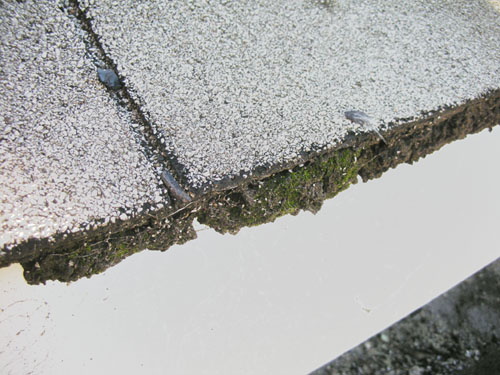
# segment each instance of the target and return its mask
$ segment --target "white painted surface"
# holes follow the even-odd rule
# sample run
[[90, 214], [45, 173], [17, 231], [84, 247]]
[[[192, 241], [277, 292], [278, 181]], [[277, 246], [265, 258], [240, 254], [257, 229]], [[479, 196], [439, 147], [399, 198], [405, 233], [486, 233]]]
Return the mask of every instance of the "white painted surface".
[[354, 186], [326, 203], [317, 216], [307, 213], [281, 218], [274, 223], [242, 230], [237, 236], [222, 236], [210, 230], [199, 231], [199, 240], [171, 248], [167, 253], [145, 252], [130, 257], [105, 273], [67, 285], [52, 282], [44, 286], [27, 286], [17, 265], [0, 271], [0, 372], [4, 374], [106, 374], [305, 374], [359, 343], [412, 311], [500, 256], [500, 211], [498, 161], [500, 157], [500, 130], [498, 126], [491, 134], [487, 131], [452, 144], [412, 166], [403, 165], [387, 173], [380, 179]]

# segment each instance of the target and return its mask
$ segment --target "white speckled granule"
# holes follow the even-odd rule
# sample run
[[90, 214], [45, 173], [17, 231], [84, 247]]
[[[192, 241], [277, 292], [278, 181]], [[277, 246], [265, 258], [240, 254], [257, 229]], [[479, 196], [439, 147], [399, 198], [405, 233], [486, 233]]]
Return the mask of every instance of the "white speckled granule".
[[143, 204], [160, 202], [163, 194], [151, 163], [147, 160], [138, 144], [139, 139], [131, 130], [126, 114], [119, 114], [115, 104], [98, 80], [95, 67], [86, 56], [81, 32], [70, 18], [59, 10], [54, 0], [29, 0], [25, 2], [3, 1], [0, 6], [0, 205], [0, 248], [9, 249], [11, 245], [32, 237], [40, 238], [49, 237], [58, 232], [77, 232], [81, 226], [88, 229], [97, 224], [96, 220], [125, 219], [136, 213]]
[[153, 124], [166, 136], [167, 146], [187, 169], [187, 179], [194, 186], [251, 170], [258, 166], [293, 160], [299, 151], [316, 145], [330, 147], [341, 141], [348, 130], [367, 131], [343, 118], [345, 110], [360, 110], [377, 120], [379, 127], [398, 118], [419, 117], [422, 111], [436, 110], [443, 106], [456, 105], [500, 86], [500, 17], [493, 7], [483, 0], [337, 0], [327, 7], [312, 0], [185, 1], [83, 0], [81, 5], [93, 19], [93, 29], [100, 37], [106, 52], [118, 65], [119, 72], [126, 77], [126, 84]]

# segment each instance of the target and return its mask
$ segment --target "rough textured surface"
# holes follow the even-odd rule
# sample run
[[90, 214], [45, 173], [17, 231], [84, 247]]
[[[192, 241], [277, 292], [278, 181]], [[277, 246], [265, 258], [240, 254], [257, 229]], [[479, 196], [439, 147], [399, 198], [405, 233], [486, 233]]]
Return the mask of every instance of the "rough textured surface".
[[33, 252], [28, 248], [21, 252], [24, 258], [0, 259], [0, 266], [16, 261], [21, 261], [28, 283], [38, 283], [53, 279], [69, 281], [101, 272], [132, 254], [147, 248], [164, 250], [176, 243], [183, 243], [197, 236], [191, 224], [195, 218], [220, 232], [236, 233], [240, 228], [269, 222], [282, 215], [298, 213], [301, 209], [317, 212], [321, 207], [324, 200], [332, 197], [356, 181], [356, 173], [365, 181], [377, 177], [390, 168], [402, 163], [411, 163], [451, 142], [500, 123], [500, 90], [496, 90], [487, 100], [480, 99], [435, 115], [428, 119], [402, 125], [391, 130], [387, 144], [382, 143], [373, 133], [356, 138], [343, 149], [325, 152], [300, 165], [272, 174], [266, 178], [254, 180], [227, 191], [210, 194], [174, 214], [168, 209], [138, 217], [121, 224], [113, 224], [82, 234], [76, 234], [54, 244], [34, 247], [45, 251]]
[[71, 238], [67, 241], [58, 241], [58, 247], [21, 261], [24, 271], [24, 277], [29, 284], [35, 284], [44, 283], [48, 280], [57, 280], [68, 282], [100, 273], [131, 255], [144, 249], [165, 251], [174, 244], [182, 244], [197, 237], [192, 224], [195, 215], [184, 212], [167, 218], [164, 211], [159, 213], [150, 214], [128, 221], [129, 227], [122, 225], [109, 225], [104, 228], [106, 234], [98, 233], [88, 233], [82, 238]]
[[368, 131], [344, 118], [345, 110], [360, 110], [374, 118], [380, 131], [397, 119], [419, 118], [422, 113], [461, 103], [500, 86], [500, 16], [485, 0], [444, 1], [440, 0], [403, 2], [396, 0], [372, 1], [263, 0], [255, 1], [189, 1], [81, 0], [80, 5], [91, 19], [94, 32], [99, 36], [105, 51], [115, 63], [128, 88], [164, 141], [166, 148], [177, 161], [191, 186], [195, 187], [217, 182], [234, 175], [248, 175], [257, 167], [292, 161], [302, 152], [334, 146], [343, 140], [349, 130]]
[[[194, 236], [189, 223], [195, 215], [222, 231], [237, 231], [242, 225], [255, 225], [301, 209], [318, 210], [322, 201], [350, 183], [357, 172], [366, 180], [404, 161], [412, 161], [454, 139], [499, 123], [499, 17], [486, 2], [416, 1], [406, 5], [392, 0], [373, 2], [307, 0], [277, 1], [162, 1], [0, 0], [0, 88], [3, 92], [0, 119], [0, 266], [19, 261], [34, 271], [42, 264], [67, 272], [61, 278], [89, 274], [146, 247], [165, 248]], [[370, 127], [347, 120], [343, 113], [350, 110], [363, 111], [374, 120], [374, 128], [382, 132], [387, 143], [384, 147]], [[98, 80], [97, 68], [114, 70], [124, 87], [108, 89]], [[179, 189], [171, 183], [170, 202], [159, 176], [165, 171], [182, 180]], [[218, 185], [206, 196], [194, 195], [213, 183]], [[59, 276], [51, 270], [36, 280]], [[191, 189], [186, 196], [181, 195], [187, 181]], [[438, 110], [443, 109], [424, 116], [420, 111]], [[410, 116], [426, 118], [412, 122]]]
[[315, 375], [483, 375], [493, 375], [500, 374], [500, 291], [500, 259], [485, 269], [433, 301], [413, 314], [313, 373]]
[[392, 128], [387, 134], [389, 143], [381, 143], [373, 133], [368, 137], [355, 137], [354, 145], [345, 141], [344, 148], [317, 156], [304, 164], [275, 174], [257, 182], [246, 184], [216, 196], [210, 200], [208, 205], [199, 211], [197, 219], [223, 233], [227, 232], [236, 233], [240, 228], [272, 221], [277, 217], [289, 213], [296, 214], [302, 209], [314, 212], [319, 210], [324, 200], [332, 197], [355, 181], [358, 175], [365, 181], [379, 177], [386, 171], [402, 163], [411, 163], [439, 149], [446, 144], [486, 128], [500, 124], [500, 90], [495, 90], [488, 99], [479, 99], [418, 121]]
[[[116, 220], [127, 220], [147, 205], [153, 208], [164, 201], [164, 191], [151, 163], [139, 143], [144, 141], [132, 128], [138, 126], [128, 118], [128, 114], [120, 111], [104, 86], [99, 82], [95, 66], [86, 53], [83, 33], [72, 19], [57, 7], [56, 1], [41, 0], [29, 1], [0, 1], [0, 89], [2, 96], [0, 107], [0, 245], [7, 253], [12, 246], [30, 238], [50, 238], [55, 234], [70, 233], [92, 228]], [[2, 251], [0, 259], [7, 254]]]

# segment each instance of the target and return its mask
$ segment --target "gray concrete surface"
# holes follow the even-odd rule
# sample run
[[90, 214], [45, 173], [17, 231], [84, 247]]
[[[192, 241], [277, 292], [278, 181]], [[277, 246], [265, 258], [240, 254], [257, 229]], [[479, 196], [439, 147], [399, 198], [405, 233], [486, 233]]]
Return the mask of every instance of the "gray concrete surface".
[[58, 8], [56, 1], [0, 1], [0, 248], [6, 251], [18, 243], [29, 238], [46, 238], [58, 233], [70, 233], [119, 219], [126, 220], [141, 210], [143, 205], [148, 204], [155, 208], [162, 204], [164, 192], [153, 165], [146, 157], [140, 144], [141, 137], [131, 129], [135, 126], [125, 112], [120, 112], [114, 101], [98, 79], [95, 65], [87, 56], [82, 32], [70, 18]]
[[424, 375], [496, 375], [500, 373], [500, 345], [498, 340], [500, 336], [500, 258], [468, 279], [396, 324], [312, 373], [311, 375]]
[[361, 110], [376, 120], [379, 131], [398, 119], [417, 118], [425, 112], [459, 104], [500, 86], [500, 16], [488, 2], [481, 0], [426, 0], [403, 2], [398, 0], [360, 1], [345, 0], [329, 1], [306, 0], [250, 1], [187, 1], [83, 0], [79, 3], [92, 21], [93, 30], [100, 38], [106, 53], [116, 64], [130, 91], [160, 135], [167, 148], [184, 168], [185, 177], [193, 187], [214, 183], [230, 176], [249, 173], [257, 167], [294, 160], [301, 151], [331, 147], [340, 144], [348, 131], [370, 131], [345, 119], [344, 111]]

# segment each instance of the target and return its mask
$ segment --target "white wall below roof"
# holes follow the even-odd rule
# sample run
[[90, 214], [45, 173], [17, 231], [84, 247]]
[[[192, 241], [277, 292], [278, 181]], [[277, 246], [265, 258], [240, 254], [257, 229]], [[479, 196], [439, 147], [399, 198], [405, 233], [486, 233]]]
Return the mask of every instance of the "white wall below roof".
[[303, 213], [278, 219], [275, 223], [244, 229], [236, 236], [222, 236], [210, 230], [199, 231], [199, 239], [170, 249], [167, 253], [144, 252], [131, 257], [102, 274], [67, 285], [51, 282], [44, 286], [26, 286], [19, 265], [0, 270], [1, 289], [0, 334], [0, 368], [2, 373], [73, 374], [103, 373], [148, 374], [305, 374], [359, 343], [412, 311], [500, 256], [498, 229], [500, 222], [500, 177], [497, 162], [500, 158], [500, 130], [498, 126], [491, 134], [486, 131], [450, 145], [412, 166], [402, 165], [376, 180], [354, 186], [326, 203], [318, 214]]

